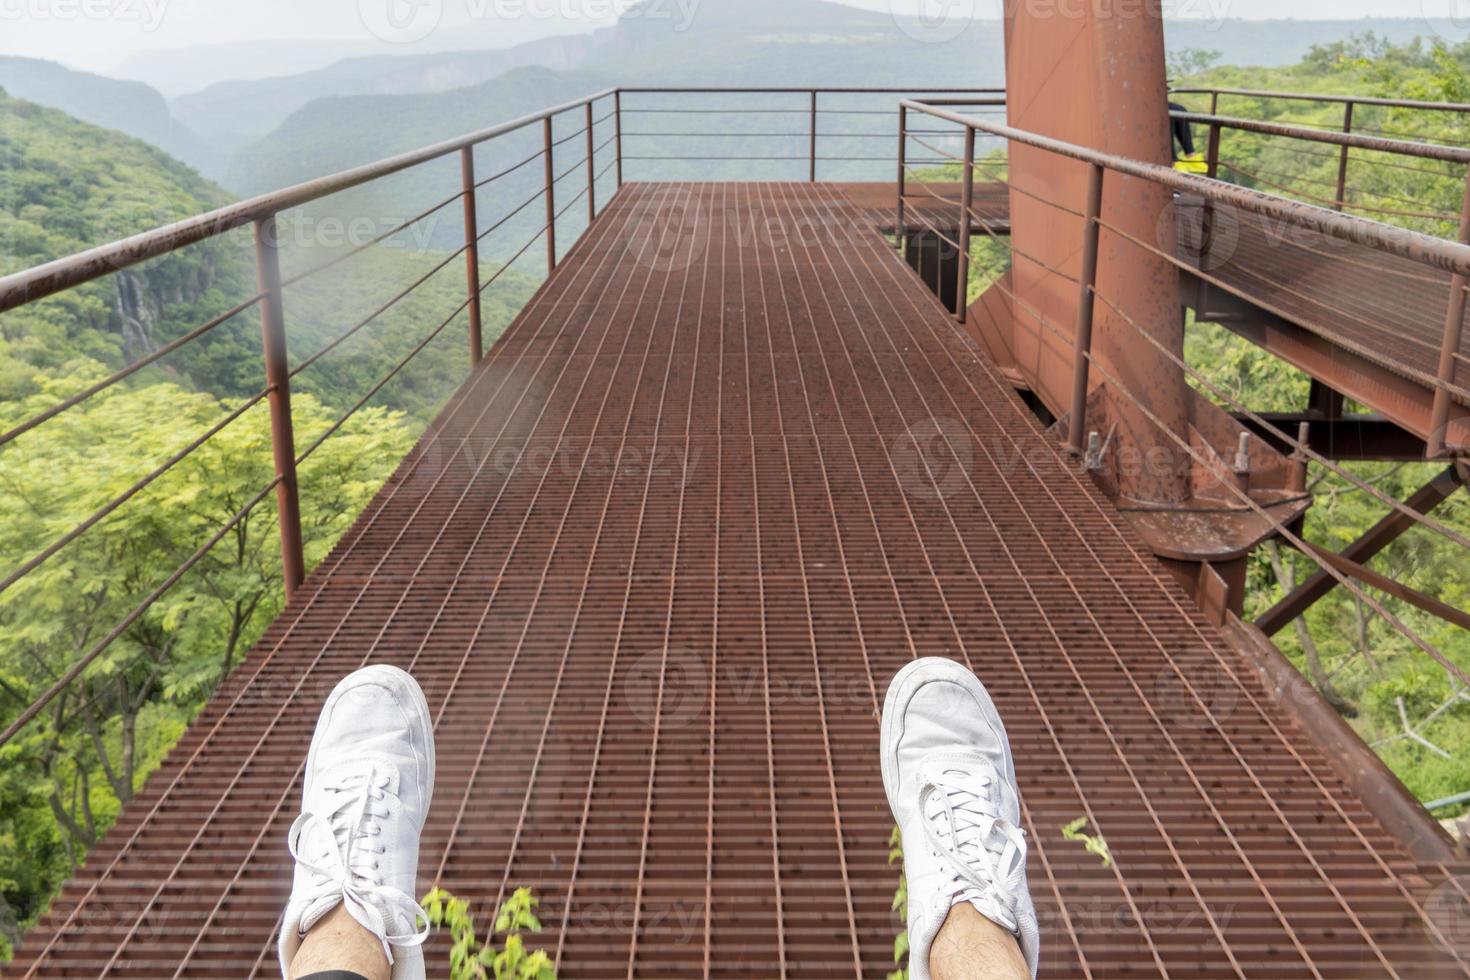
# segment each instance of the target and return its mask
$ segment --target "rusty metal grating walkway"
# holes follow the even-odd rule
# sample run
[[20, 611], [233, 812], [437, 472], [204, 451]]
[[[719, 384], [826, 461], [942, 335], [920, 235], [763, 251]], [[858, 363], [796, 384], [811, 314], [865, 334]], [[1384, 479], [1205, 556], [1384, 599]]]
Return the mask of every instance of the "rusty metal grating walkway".
[[[948, 655], [971, 663], [995, 693], [1017, 745], [1048, 976], [1441, 977], [1465, 973], [1435, 929], [1434, 903], [1447, 869], [1416, 867], [1334, 775], [1316, 748], [1137, 546], [1087, 480], [1055, 453], [1004, 383], [846, 199], [813, 184], [629, 185], [490, 355], [378, 499], [216, 698], [21, 951], [14, 976], [271, 976], [271, 940], [290, 875], [283, 839], [294, 814], [302, 756], [320, 700], [339, 676], [368, 661], [392, 661], [417, 673], [438, 719], [439, 781], [420, 874], [487, 906], [516, 885], [537, 889], [563, 977], [883, 976], [891, 966], [895, 872], [886, 862], [890, 826], [876, 756], [877, 712], [888, 676], [913, 655]], [[1109, 840], [1114, 867], [1061, 840], [1059, 827], [1084, 814]]]

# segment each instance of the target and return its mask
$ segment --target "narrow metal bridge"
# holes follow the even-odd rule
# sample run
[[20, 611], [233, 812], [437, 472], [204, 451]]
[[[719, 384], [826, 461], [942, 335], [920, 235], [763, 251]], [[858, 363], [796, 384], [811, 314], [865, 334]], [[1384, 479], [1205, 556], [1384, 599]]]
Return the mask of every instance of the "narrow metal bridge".
[[[297, 804], [304, 748], [322, 698], [341, 675], [368, 662], [397, 663], [420, 678], [437, 724], [439, 782], [422, 852], [421, 878], [490, 908], [516, 886], [535, 888], [560, 976], [884, 976], [892, 967], [896, 870], [887, 864], [890, 823], [877, 762], [878, 711], [887, 679], [912, 656], [946, 655], [969, 663], [995, 694], [1015, 744], [1047, 976], [1449, 977], [1470, 975], [1463, 920], [1468, 871], [1401, 787], [1323, 707], [1258, 633], [1204, 616], [1058, 439], [1018, 399], [1013, 384], [895, 251], [860, 190], [812, 182], [623, 183], [551, 275], [527, 308], [481, 358], [473, 319], [474, 372], [331, 556], [293, 587], [289, 608], [235, 671], [21, 948], [8, 976], [268, 976], [291, 865], [283, 843]], [[622, 97], [610, 93], [410, 158], [466, 153], [466, 202], [474, 202], [473, 146], [559, 114], [586, 112], [591, 175], [593, 103]], [[0, 310], [85, 279], [91, 260], [0, 282]], [[169, 233], [143, 249], [164, 249], [232, 225], [270, 222], [290, 193]], [[1062, 837], [1061, 827], [1083, 817], [1111, 848], [1107, 863]], [[279, 279], [263, 276], [266, 336], [282, 331]], [[471, 296], [484, 285], [471, 252]]]

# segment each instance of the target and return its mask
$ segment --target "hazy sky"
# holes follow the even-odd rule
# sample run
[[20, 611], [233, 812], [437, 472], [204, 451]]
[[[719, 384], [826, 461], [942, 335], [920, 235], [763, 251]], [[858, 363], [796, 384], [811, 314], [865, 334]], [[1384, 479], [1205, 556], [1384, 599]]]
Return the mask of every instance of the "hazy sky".
[[[474, 46], [506, 46], [553, 33], [588, 30], [612, 22], [633, 0], [0, 0], [0, 52], [59, 60], [76, 67], [104, 72], [137, 53], [209, 43], [270, 39], [295, 39], [338, 43], [348, 54], [377, 50], [409, 51]], [[1470, 23], [1470, 0], [1165, 0], [1165, 9], [1176, 16], [1262, 18], [1452, 17]], [[994, 17], [1000, 0], [839, 0], [856, 7], [883, 12]], [[721, 0], [659, 0], [674, 18], [696, 14], [701, 3]], [[420, 39], [412, 26], [420, 9], [438, 9], [437, 29]], [[456, 28], [474, 24], [473, 37]], [[384, 43], [384, 33], [404, 32]]]

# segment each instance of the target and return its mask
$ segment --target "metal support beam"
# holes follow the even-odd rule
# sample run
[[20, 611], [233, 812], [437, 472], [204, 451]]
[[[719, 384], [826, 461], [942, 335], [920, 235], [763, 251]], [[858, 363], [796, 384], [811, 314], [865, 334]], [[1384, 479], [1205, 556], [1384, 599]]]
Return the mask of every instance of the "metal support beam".
[[261, 316], [266, 379], [270, 390], [268, 398], [273, 456], [278, 483], [277, 494], [285, 592], [288, 604], [306, 578], [291, 400], [290, 370], [284, 322], [282, 287], [276, 219], [270, 216], [254, 223], [259, 290], [262, 295]]
[[[1233, 414], [1236, 421], [1278, 452], [1289, 455], [1296, 451], [1296, 444], [1276, 434], [1274, 429], [1291, 436], [1305, 423], [1309, 425], [1308, 444], [1313, 451], [1329, 460], [1344, 461], [1422, 462], [1425, 452], [1425, 441], [1380, 415], [1352, 415], [1328, 418], [1313, 412], [1298, 413], [1261, 413], [1257, 415]], [[1257, 423], [1256, 416], [1269, 425]]]
[[811, 90], [810, 95], [809, 153], [809, 182], [815, 183], [817, 179], [818, 114], [818, 94], [817, 90]]
[[[1457, 376], [1457, 360], [1460, 352], [1467, 302], [1467, 290], [1470, 286], [1470, 278], [1460, 274], [1452, 276], [1440, 359], [1437, 374], [1439, 384], [1435, 391], [1427, 449], [1428, 459], [1439, 458], [1460, 447], [1448, 447], [1446, 437], [1451, 413], [1452, 395], [1447, 386], [1453, 384]], [[1460, 243], [1470, 244], [1470, 172], [1467, 173], [1460, 223]]]
[[964, 147], [964, 167], [962, 179], [961, 212], [958, 241], [959, 245], [956, 303], [955, 315], [959, 323], [964, 324], [967, 319], [969, 292], [969, 278], [974, 190], [974, 168], [976, 132], [973, 128], [966, 127]]
[[483, 355], [481, 292], [479, 269], [477, 199], [473, 147], [466, 147], [461, 152], [464, 224], [466, 248], [466, 271], [467, 275], [470, 355], [472, 365], [478, 365]]
[[[1349, 164], [1350, 146], [1345, 144], [1341, 147], [1335, 203], [1335, 210], [1343, 211], [1346, 203], [1347, 181]], [[1345, 104], [1344, 113], [1343, 134], [1352, 134], [1355, 106], [1354, 102], [1350, 101]]]
[[[1352, 566], [1355, 571], [1338, 570], [1364, 581], [1369, 581], [1356, 572], [1365, 564], [1417, 524], [1414, 518], [1395, 510], [1338, 555], [1313, 549], [1325, 561], [1330, 559], [1336, 567], [1339, 560]], [[1306, 580], [1298, 588], [1259, 618], [1254, 624], [1268, 636], [1274, 636], [1331, 591], [1339, 582], [1324, 568]], [[1411, 510], [1426, 516], [1464, 485], [1463, 476], [1456, 467], [1450, 467], [1410, 497], [1404, 504]]]
[[1069, 443], [1071, 450], [1080, 457], [1085, 451], [1087, 414], [1086, 410], [1089, 382], [1099, 251], [1100, 223], [1105, 169], [1095, 163], [1090, 169], [1084, 218], [1082, 263], [1079, 281], [1080, 287], [1076, 327]]
[[613, 93], [614, 101], [614, 113], [617, 187], [621, 188], [624, 184], [623, 161], [622, 99], [622, 93], [620, 89]]
[[1311, 554], [1336, 568], [1339, 572], [1391, 595], [1462, 629], [1470, 632], [1470, 613], [1431, 597], [1332, 552], [1313, 546], [1307, 545]]
[[588, 178], [589, 226], [596, 219], [597, 213], [596, 172], [594, 128], [595, 124], [592, 101], [586, 103], [585, 112], [586, 143]]
[[555, 271], [557, 264], [554, 154], [553, 122], [551, 117], [547, 117], [543, 122], [545, 188], [547, 259], [548, 275]]
[[906, 153], [907, 139], [907, 107], [900, 105], [898, 115], [899, 136], [897, 155], [897, 206], [896, 231], [898, 247], [901, 252], [905, 252], [908, 238], [905, 225], [907, 157]]

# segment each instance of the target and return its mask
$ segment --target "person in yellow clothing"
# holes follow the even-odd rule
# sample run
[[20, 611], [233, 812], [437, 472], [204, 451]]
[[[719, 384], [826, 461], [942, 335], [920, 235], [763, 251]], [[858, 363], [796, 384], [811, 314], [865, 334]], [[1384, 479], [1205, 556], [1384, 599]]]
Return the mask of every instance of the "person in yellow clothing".
[[[1171, 118], [1171, 122], [1175, 159], [1174, 168], [1185, 173], [1204, 175], [1208, 173], [1208, 166], [1202, 152], [1197, 152], [1192, 127], [1188, 121]], [[1189, 108], [1179, 103], [1169, 102], [1170, 112], [1189, 112]]]

